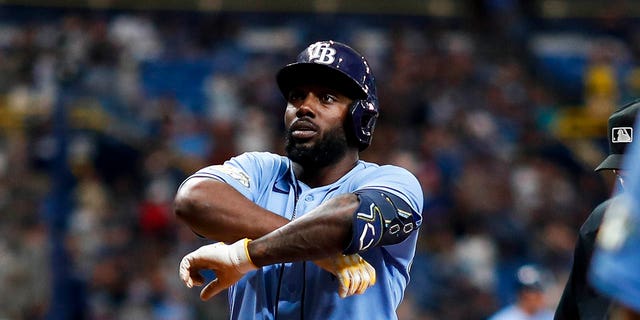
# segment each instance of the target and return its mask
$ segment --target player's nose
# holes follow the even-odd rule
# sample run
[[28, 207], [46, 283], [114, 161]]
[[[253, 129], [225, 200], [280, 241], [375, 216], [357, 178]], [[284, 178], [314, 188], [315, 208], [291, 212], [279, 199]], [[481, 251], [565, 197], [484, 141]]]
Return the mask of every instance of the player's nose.
[[315, 109], [314, 109], [318, 102], [318, 98], [311, 92], [308, 92], [302, 102], [297, 109], [296, 114], [298, 118], [305, 116], [314, 116], [315, 114]]

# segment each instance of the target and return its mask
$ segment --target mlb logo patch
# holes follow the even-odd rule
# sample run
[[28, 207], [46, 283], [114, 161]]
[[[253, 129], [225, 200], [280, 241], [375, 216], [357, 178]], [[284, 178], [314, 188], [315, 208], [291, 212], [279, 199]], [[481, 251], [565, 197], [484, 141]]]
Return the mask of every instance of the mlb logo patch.
[[632, 142], [633, 136], [633, 128], [631, 127], [613, 127], [612, 130], [611, 137], [612, 143], [628, 143]]

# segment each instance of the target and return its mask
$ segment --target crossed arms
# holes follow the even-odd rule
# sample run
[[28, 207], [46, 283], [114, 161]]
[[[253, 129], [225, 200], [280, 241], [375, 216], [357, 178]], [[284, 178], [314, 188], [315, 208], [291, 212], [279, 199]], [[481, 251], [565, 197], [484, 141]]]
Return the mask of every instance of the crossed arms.
[[204, 237], [227, 243], [231, 243], [244, 238], [254, 239], [248, 246], [252, 261], [258, 267], [276, 263], [320, 259], [339, 253], [344, 249], [350, 240], [352, 217], [359, 203], [355, 194], [345, 194], [332, 199], [296, 220], [291, 221], [257, 205], [223, 182], [208, 178], [190, 178], [178, 191], [175, 202], [175, 214], [195, 232]]
[[[187, 224], [193, 231], [202, 236], [233, 245], [216, 244], [203, 247], [186, 256], [181, 263], [181, 277], [189, 287], [203, 284], [204, 279], [197, 273], [202, 269], [214, 269], [219, 278], [213, 281], [213, 289], [208, 285], [202, 290], [201, 297], [205, 300], [236, 282], [243, 274], [255, 268], [275, 263], [312, 260], [321, 267], [337, 276], [341, 281], [340, 295], [345, 296], [355, 293], [361, 293], [375, 282], [375, 270], [358, 256], [355, 260], [349, 258], [345, 261], [341, 253], [350, 240], [352, 229], [352, 217], [359, 204], [357, 196], [353, 194], [346, 194], [334, 198], [293, 221], [286, 219], [255, 204], [227, 184], [213, 179], [193, 177], [187, 180], [178, 191], [175, 200], [175, 212], [178, 218]], [[349, 277], [349, 272], [358, 272], [360, 277], [370, 279], [356, 284]], [[232, 275], [222, 280], [227, 268]], [[246, 238], [255, 240], [249, 241], [241, 241]], [[214, 259], [217, 264], [211, 264]]]

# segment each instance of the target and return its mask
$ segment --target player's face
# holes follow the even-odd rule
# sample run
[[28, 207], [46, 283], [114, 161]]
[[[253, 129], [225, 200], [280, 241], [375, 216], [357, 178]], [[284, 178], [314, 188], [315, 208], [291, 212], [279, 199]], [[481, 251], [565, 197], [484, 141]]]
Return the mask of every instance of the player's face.
[[326, 87], [317, 85], [298, 86], [289, 93], [287, 107], [285, 113], [285, 122], [287, 129], [285, 149], [289, 158], [304, 166], [322, 167], [335, 162], [347, 153], [348, 145], [344, 125], [348, 110], [352, 100], [336, 91]]

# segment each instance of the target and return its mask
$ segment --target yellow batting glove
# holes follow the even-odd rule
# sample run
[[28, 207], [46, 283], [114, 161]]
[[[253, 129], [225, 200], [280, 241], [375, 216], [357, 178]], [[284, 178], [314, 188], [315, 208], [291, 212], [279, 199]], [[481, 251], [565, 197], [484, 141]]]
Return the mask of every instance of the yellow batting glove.
[[348, 255], [340, 254], [334, 257], [314, 261], [314, 263], [323, 269], [335, 275], [338, 279], [340, 284], [338, 292], [342, 299], [355, 294], [362, 294], [370, 287], [374, 285], [376, 281], [376, 273], [374, 268], [358, 254]]

